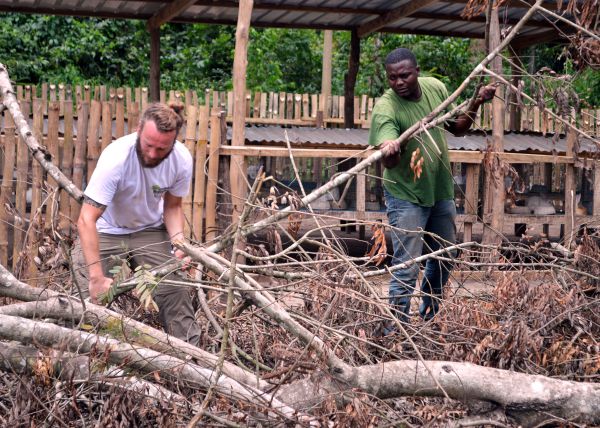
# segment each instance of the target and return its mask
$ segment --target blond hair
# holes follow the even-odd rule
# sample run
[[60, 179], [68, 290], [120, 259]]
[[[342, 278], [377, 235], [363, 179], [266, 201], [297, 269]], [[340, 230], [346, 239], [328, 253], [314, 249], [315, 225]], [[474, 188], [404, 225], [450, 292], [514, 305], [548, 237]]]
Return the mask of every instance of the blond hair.
[[168, 105], [161, 103], [152, 103], [147, 107], [142, 116], [139, 129], [142, 130], [146, 122], [150, 121], [154, 122], [158, 131], [165, 133], [175, 131], [177, 135], [183, 124], [183, 118], [182, 114], [184, 106], [179, 103], [171, 103]]

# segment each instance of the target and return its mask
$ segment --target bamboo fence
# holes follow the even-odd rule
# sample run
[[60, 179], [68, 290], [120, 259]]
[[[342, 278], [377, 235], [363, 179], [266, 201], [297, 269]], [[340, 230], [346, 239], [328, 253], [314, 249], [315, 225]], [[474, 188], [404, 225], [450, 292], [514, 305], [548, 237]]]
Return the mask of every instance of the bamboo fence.
[[[22, 112], [29, 118], [34, 134], [50, 153], [55, 164], [81, 189], [89, 179], [102, 150], [113, 140], [136, 130], [141, 113], [149, 103], [147, 88], [120, 88], [43, 84], [38, 87], [30, 85], [16, 86]], [[23, 269], [32, 277], [35, 273], [35, 260], [41, 238], [49, 233], [62, 237], [72, 237], [79, 212], [79, 204], [68, 197], [32, 158], [25, 144], [19, 142], [10, 113], [5, 110], [0, 135], [0, 146], [3, 150], [0, 198], [0, 264], [16, 270]], [[231, 92], [185, 90], [181, 91], [161, 91], [160, 97], [162, 102], [178, 102], [185, 105], [185, 125], [179, 138], [191, 152], [195, 163], [195, 171], [190, 195], [184, 200], [187, 236], [200, 241], [216, 237], [217, 230], [217, 194], [220, 188], [219, 180], [228, 174], [221, 159], [235, 153], [227, 150], [225, 130], [233, 110], [233, 97]], [[246, 96], [246, 124], [337, 127], [344, 124], [344, 97], [335, 95], [327, 98], [324, 112], [318, 111], [321, 100], [321, 94], [295, 94], [282, 92], [254, 93], [248, 92]], [[333, 173], [338, 162], [349, 156], [351, 151], [309, 150], [298, 156], [301, 179], [318, 183], [326, 181]], [[562, 132], [563, 128], [532, 104], [521, 110], [518, 131], [532, 131], [544, 134]], [[293, 179], [287, 152], [283, 150], [268, 153], [250, 150], [242, 154], [248, 158], [272, 156], [271, 170], [280, 180]], [[346, 219], [370, 219], [366, 214], [365, 199], [372, 198], [373, 180], [360, 176], [354, 186], [356, 194], [356, 212], [345, 211]], [[481, 156], [470, 160], [459, 156], [454, 161], [467, 163], [467, 199], [476, 206], [478, 199]], [[368, 128], [375, 99], [364, 95], [355, 97], [354, 125]], [[578, 127], [590, 135], [600, 136], [600, 109], [582, 109], [578, 119]], [[487, 105], [478, 116], [475, 127], [490, 129], [490, 111]], [[477, 212], [471, 208], [465, 210], [464, 223], [474, 224]], [[381, 172], [373, 169], [368, 174], [377, 175]], [[597, 209], [598, 201], [594, 201], [594, 215]], [[596, 173], [597, 189], [600, 184]]]

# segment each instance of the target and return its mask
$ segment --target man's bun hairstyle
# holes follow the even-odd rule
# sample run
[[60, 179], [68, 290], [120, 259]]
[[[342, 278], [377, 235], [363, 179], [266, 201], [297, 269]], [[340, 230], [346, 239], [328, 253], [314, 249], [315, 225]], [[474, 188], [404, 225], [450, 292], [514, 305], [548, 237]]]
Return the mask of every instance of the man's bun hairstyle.
[[183, 116], [184, 104], [172, 102], [167, 105], [162, 103], [152, 103], [147, 107], [142, 116], [140, 124], [140, 131], [147, 121], [153, 121], [160, 132], [167, 132], [176, 131], [177, 135], [183, 124]]

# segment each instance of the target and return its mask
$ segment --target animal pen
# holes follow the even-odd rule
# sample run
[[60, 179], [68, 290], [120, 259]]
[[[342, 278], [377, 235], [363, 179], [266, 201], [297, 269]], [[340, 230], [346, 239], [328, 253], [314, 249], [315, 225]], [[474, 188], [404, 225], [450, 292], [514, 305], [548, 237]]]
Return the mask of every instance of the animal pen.
[[[0, 422], [25, 415], [30, 421], [132, 425], [171, 424], [343, 426], [422, 426], [457, 422], [457, 426], [542, 426], [546, 424], [600, 424], [599, 343], [600, 247], [588, 233], [571, 246], [581, 226], [597, 227], [599, 213], [598, 109], [551, 112], [519, 92], [529, 106], [514, 98], [518, 82], [502, 80], [500, 64], [488, 65], [509, 44], [516, 50], [567, 34], [577, 2], [483, 2], [300, 0], [278, 1], [79, 1], [77, 14], [147, 19], [151, 42], [150, 90], [52, 85], [16, 87], [15, 94], [34, 135], [17, 134], [8, 110], [4, 111], [0, 142], [4, 148], [0, 237], [0, 335], [0, 387]], [[384, 256], [353, 257], [329, 234], [314, 253], [296, 245], [310, 240], [302, 236], [288, 248], [270, 252], [244, 247], [242, 239], [257, 231], [289, 233], [312, 216], [330, 219], [329, 227], [359, 228], [385, 221], [378, 161], [382, 154], [365, 146], [373, 100], [354, 94], [361, 38], [379, 30], [488, 38], [488, 54], [464, 82], [487, 76], [513, 90], [513, 96], [495, 97], [491, 109], [481, 111], [474, 134], [449, 141], [461, 233], [455, 275], [433, 320], [400, 323], [389, 307], [381, 281], [401, 265], [380, 267]], [[120, 294], [110, 308], [83, 302], [67, 294], [68, 270], [63, 264], [84, 188], [102, 150], [116, 138], [134, 130], [148, 99], [179, 100], [185, 104], [186, 123], [180, 137], [194, 156], [194, 182], [184, 205], [189, 242], [176, 242], [199, 269], [184, 285], [195, 289], [203, 340], [197, 348], [150, 326], [153, 317], [144, 311], [142, 324], [136, 320], [141, 307], [129, 294]], [[351, 49], [344, 96], [247, 92], [244, 79], [249, 23], [262, 26], [275, 25], [351, 31]], [[237, 23], [232, 93], [160, 92], [160, 25], [174, 19], [182, 22]], [[529, 257], [515, 262], [503, 260], [497, 236], [519, 234], [532, 227], [566, 243], [552, 246], [540, 241], [510, 248]], [[5, 9], [31, 12], [40, 6], [55, 13], [72, 14], [70, 2], [43, 0], [32, 3], [0, 1]], [[491, 272], [493, 285], [480, 281], [471, 288], [458, 269]], [[77, 358], [78, 372], [59, 371], [56, 356]], [[18, 117], [7, 77], [2, 85], [4, 106]], [[274, 180], [262, 180], [262, 194], [249, 189], [261, 166]], [[429, 259], [449, 260], [443, 250], [407, 262], [417, 264]], [[115, 285], [122, 292], [145, 283], [136, 278]], [[321, 196], [309, 192], [320, 185], [329, 191]], [[207, 298], [206, 290], [216, 291], [218, 298]], [[387, 324], [398, 330], [384, 335]], [[288, 228], [275, 229], [287, 218]], [[428, 117], [422, 129], [436, 121]]]
[[[199, 95], [194, 90], [161, 92], [161, 100], [184, 103], [185, 124], [178, 138], [187, 146], [195, 160], [194, 187], [184, 202], [187, 236], [198, 242], [210, 240], [221, 233], [231, 220], [231, 197], [229, 193], [229, 155], [242, 155], [246, 158], [248, 187], [252, 184], [259, 166], [272, 178], [278, 193], [310, 191], [370, 154], [367, 144], [370, 115], [376, 100], [365, 96], [354, 97], [356, 129], [338, 128], [343, 121], [343, 96], [328, 97], [325, 112], [319, 110], [320, 94], [255, 93], [246, 95], [246, 144], [242, 147], [231, 146], [232, 92], [209, 91]], [[515, 168], [506, 187], [512, 202], [505, 207], [503, 232], [507, 235], [523, 234], [525, 226], [554, 239], [563, 238], [566, 233], [588, 224], [595, 227], [600, 211], [598, 160], [598, 147], [565, 131], [565, 127], [535, 105], [527, 105], [515, 125], [505, 136], [505, 151], [501, 158]], [[136, 130], [140, 113], [149, 102], [147, 88], [115, 88], [43, 84], [38, 88], [29, 85], [17, 87], [17, 98], [34, 131], [65, 175], [82, 189], [90, 177], [101, 151], [116, 138]], [[54, 181], [46, 177], [40, 165], [32, 161], [25, 145], [18, 143], [10, 113], [5, 111], [0, 142], [4, 151], [2, 190], [2, 222], [0, 226], [0, 264], [12, 263], [13, 269], [25, 263], [34, 268], [43, 230], [50, 230], [64, 237], [72, 237], [79, 209], [66, 193], [59, 192]], [[487, 134], [490, 128], [490, 109], [488, 105], [476, 119], [475, 132], [463, 137], [448, 136], [456, 194], [457, 225], [464, 243], [483, 233], [482, 190]], [[381, 165], [377, 163], [311, 204], [315, 213], [339, 224], [344, 230], [358, 230], [363, 238], [365, 227], [386, 220], [381, 181]], [[600, 109], [583, 109], [572, 120], [591, 137], [600, 136]], [[541, 208], [526, 205], [533, 196], [548, 203]]]

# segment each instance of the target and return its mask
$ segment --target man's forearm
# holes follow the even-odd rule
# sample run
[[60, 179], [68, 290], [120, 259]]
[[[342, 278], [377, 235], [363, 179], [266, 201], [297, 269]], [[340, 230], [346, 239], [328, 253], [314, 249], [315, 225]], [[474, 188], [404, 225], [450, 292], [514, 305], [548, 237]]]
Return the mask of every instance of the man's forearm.
[[460, 136], [469, 130], [473, 123], [477, 115], [477, 112], [483, 102], [479, 98], [475, 98], [469, 104], [465, 112], [456, 117], [452, 125], [453, 126], [448, 127], [448, 131], [449, 131], [456, 136]]
[[175, 205], [173, 206], [165, 207], [163, 214], [163, 219], [168, 233], [171, 241], [172, 242], [184, 239], [184, 220], [183, 209], [181, 205]]
[[104, 275], [100, 258], [99, 243], [99, 239], [95, 224], [92, 225], [79, 223], [78, 227], [82, 250], [88, 267], [90, 279], [103, 277]]

